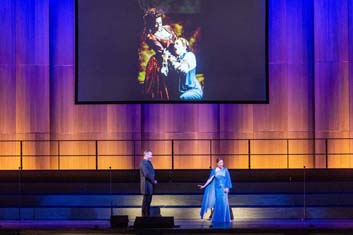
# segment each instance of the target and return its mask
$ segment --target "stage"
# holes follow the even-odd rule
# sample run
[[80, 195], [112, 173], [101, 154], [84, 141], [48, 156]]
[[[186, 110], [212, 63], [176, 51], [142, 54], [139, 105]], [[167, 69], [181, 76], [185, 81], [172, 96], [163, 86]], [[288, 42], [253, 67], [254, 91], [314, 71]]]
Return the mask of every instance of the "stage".
[[[58, 234], [186, 234], [302, 234], [353, 234], [353, 206], [352, 201], [353, 173], [350, 169], [328, 170], [309, 169], [305, 170], [231, 170], [233, 189], [229, 196], [230, 203], [235, 219], [232, 223], [211, 225], [211, 221], [198, 219], [202, 197], [202, 192], [195, 186], [208, 176], [210, 170], [156, 171], [159, 181], [158, 187], [152, 201], [152, 208], [163, 216], [174, 216], [176, 226], [172, 228], [135, 230], [132, 226], [136, 217], [141, 215], [141, 196], [139, 192], [139, 176], [138, 171], [15, 171], [1, 172], [0, 193], [0, 234]], [[111, 215], [127, 215], [129, 219], [129, 227], [111, 229], [109, 220]]]
[[[353, 234], [353, 0], [253, 0], [249, 1], [183, 0], [122, 0], [116, 1], [90, 0], [1, 0], [0, 44], [0, 234], [146, 234], [302, 234]], [[228, 202], [235, 219], [233, 223], [211, 226], [211, 221], [199, 219], [204, 192], [197, 186], [206, 182], [219, 157], [223, 158], [225, 167], [229, 169], [232, 187], [228, 195]], [[153, 152], [153, 164], [158, 184], [154, 185], [151, 214], [174, 218], [176, 226], [168, 229], [136, 230], [132, 226], [136, 217], [141, 215], [140, 166], [144, 153], [148, 149]], [[194, 56], [190, 72], [202, 88], [202, 100], [184, 103], [178, 98], [185, 72], [174, 74], [175, 61], [161, 62], [160, 58], [172, 58], [175, 35], [186, 39]], [[170, 26], [167, 46], [161, 50], [154, 50], [145, 34], [158, 38], [154, 31], [147, 30], [144, 17], [149, 7], [165, 9], [165, 22], [152, 22], [151, 26]], [[145, 97], [149, 81], [161, 81], [160, 91], [169, 95], [150, 100]], [[110, 216], [129, 217], [129, 225], [122, 229], [110, 228]], [[259, 16], [261, 28], [246, 26], [255, 22], [253, 11]], [[156, 74], [148, 78], [150, 58]], [[161, 67], [170, 69], [170, 77]], [[125, 3], [126, 7], [108, 6]], [[177, 63], [185, 59], [180, 53]]]
[[353, 220], [299, 220], [285, 220], [278, 219], [274, 220], [240, 220], [234, 221], [230, 224], [221, 224], [210, 227], [211, 222], [204, 220], [175, 220], [176, 227], [168, 229], [153, 229], [135, 230], [132, 226], [134, 221], [130, 221], [128, 228], [118, 229], [114, 229], [110, 228], [109, 221], [41, 221], [37, 220], [33, 221], [0, 221], [1, 230], [0, 234], [9, 234], [40, 235], [51, 234], [55, 235], [66, 234], [74, 235], [89, 234], [178, 234], [265, 234], [269, 234], [273, 235], [282, 234], [314, 234], [318, 235], [331, 234], [353, 234]]

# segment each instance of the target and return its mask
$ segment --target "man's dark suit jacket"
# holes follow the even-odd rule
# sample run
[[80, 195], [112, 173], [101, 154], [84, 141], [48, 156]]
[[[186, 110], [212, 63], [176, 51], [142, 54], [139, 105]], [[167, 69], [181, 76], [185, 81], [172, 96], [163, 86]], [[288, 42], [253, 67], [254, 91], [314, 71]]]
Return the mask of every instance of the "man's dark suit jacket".
[[144, 159], [144, 160], [141, 161], [140, 166], [140, 188], [141, 194], [146, 195], [154, 194], [153, 193], [154, 189], [155, 173], [152, 163], [149, 161]]

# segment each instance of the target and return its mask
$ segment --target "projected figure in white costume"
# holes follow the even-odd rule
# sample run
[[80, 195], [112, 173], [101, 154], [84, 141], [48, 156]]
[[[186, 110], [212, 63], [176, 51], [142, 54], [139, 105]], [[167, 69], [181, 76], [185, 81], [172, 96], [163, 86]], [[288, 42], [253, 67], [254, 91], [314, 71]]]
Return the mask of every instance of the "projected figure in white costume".
[[168, 60], [172, 68], [176, 71], [178, 75], [179, 83], [178, 87], [180, 100], [188, 101], [199, 100], [203, 99], [203, 93], [202, 88], [199, 82], [196, 77], [196, 58], [193, 52], [189, 51], [189, 44], [187, 40], [183, 38], [178, 38], [175, 42], [174, 46], [177, 57], [171, 55], [167, 52], [163, 55], [168, 58]]

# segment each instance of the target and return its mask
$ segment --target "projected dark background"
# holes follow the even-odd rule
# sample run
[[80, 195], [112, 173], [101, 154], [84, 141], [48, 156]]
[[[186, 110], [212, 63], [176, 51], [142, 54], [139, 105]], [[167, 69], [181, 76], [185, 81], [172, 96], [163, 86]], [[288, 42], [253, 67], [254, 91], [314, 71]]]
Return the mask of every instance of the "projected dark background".
[[[204, 93], [203, 99], [197, 102], [212, 102], [259, 103], [268, 101], [266, 61], [267, 63], [266, 16], [267, 5], [265, 0], [196, 0], [192, 1], [174, 0], [167, 1], [129, 0], [77, 0], [76, 7], [76, 103], [114, 103], [137, 102], [159, 102], [161, 101], [147, 98], [143, 95], [144, 77], [144, 63], [141, 58], [141, 44], [144, 27], [143, 17], [145, 10], [150, 7], [161, 8], [165, 14], [163, 23], [171, 26], [176, 34], [192, 41], [191, 49], [195, 54], [197, 63], [196, 72]], [[161, 102], [182, 102], [173, 98]]]

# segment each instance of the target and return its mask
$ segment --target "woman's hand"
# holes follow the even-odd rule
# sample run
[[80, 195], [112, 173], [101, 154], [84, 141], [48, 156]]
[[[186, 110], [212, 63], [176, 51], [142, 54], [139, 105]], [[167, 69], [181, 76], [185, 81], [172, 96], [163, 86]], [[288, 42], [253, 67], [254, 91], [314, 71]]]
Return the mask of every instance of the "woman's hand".
[[225, 193], [229, 193], [229, 188], [225, 188], [224, 191]]
[[163, 63], [167, 63], [169, 56], [171, 55], [169, 51], [165, 49], [163, 51], [162, 57]]
[[201, 189], [204, 189], [206, 187], [203, 185], [199, 185], [197, 186]]

